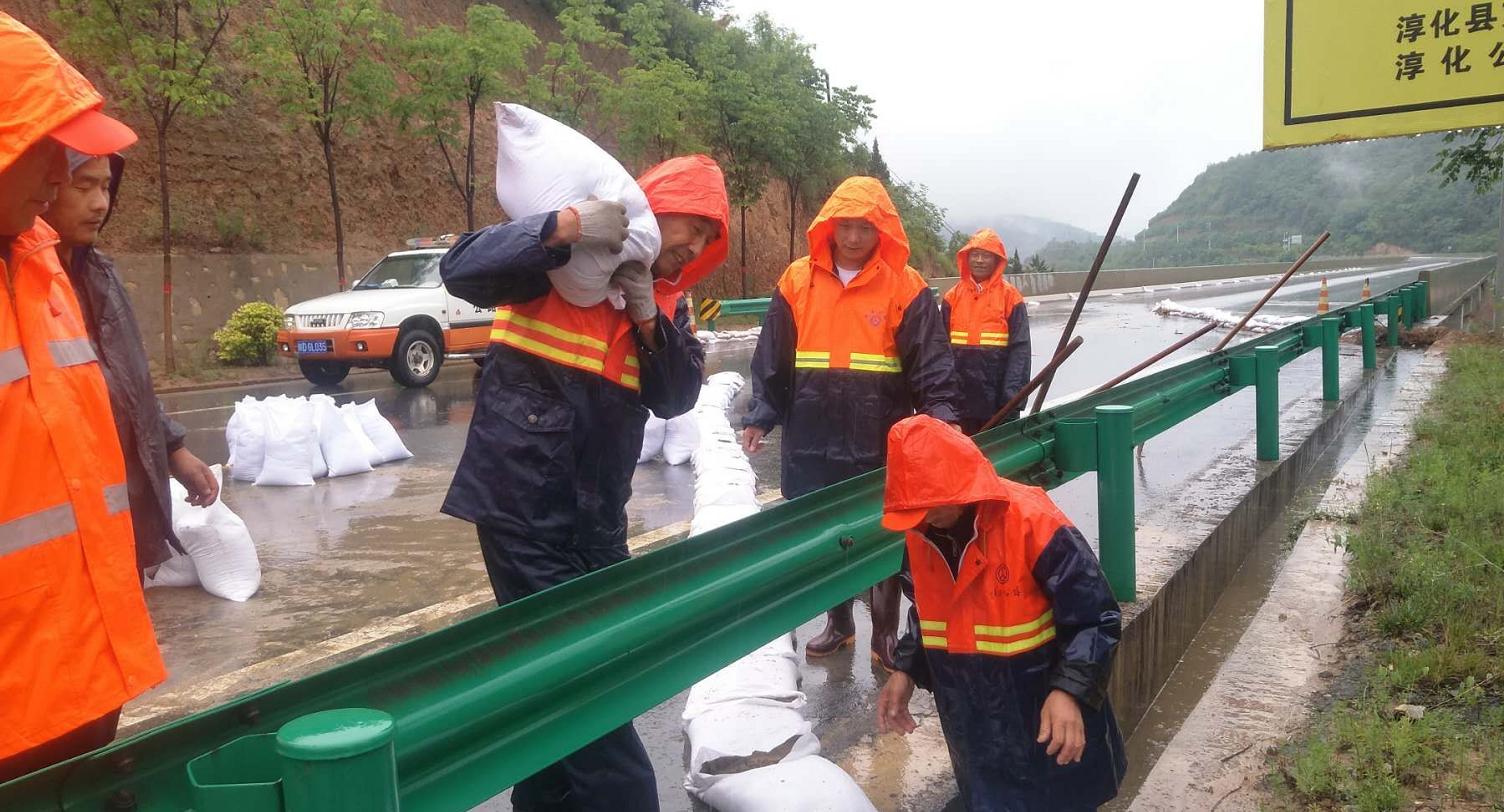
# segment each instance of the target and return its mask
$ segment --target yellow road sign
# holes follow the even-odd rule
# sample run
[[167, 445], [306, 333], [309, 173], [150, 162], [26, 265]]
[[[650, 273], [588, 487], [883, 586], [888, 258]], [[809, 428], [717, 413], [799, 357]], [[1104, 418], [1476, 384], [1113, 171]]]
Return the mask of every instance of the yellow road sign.
[[1504, 124], [1504, 1], [1454, 0], [1265, 0], [1265, 147], [1272, 148]]
[[715, 319], [720, 315], [722, 307], [720, 301], [716, 299], [707, 297], [700, 302], [698, 309], [698, 316], [700, 321], [710, 321]]

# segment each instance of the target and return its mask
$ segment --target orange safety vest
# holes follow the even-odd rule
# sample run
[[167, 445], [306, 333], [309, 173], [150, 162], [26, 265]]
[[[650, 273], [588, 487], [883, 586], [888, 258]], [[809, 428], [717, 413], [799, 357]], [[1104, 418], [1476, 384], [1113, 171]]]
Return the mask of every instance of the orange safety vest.
[[0, 759], [26, 751], [112, 712], [166, 677], [136, 569], [124, 466], [106, 387], [71, 285], [56, 257], [57, 234], [39, 219], [33, 229], [12, 242], [10, 268], [0, 261], [0, 284], [6, 289], [0, 309], [0, 479], [0, 664]]
[[[945, 300], [950, 309], [950, 341], [953, 346], [994, 347], [1007, 347], [1009, 340], [1009, 320], [1014, 308], [1023, 302], [1023, 295], [1003, 278], [1008, 256], [1000, 239], [993, 229], [982, 229], [956, 254], [960, 281], [946, 293]], [[973, 250], [983, 250], [999, 256], [1000, 265], [990, 278], [979, 285], [972, 276], [967, 255]]]
[[634, 327], [625, 311], [615, 309], [607, 302], [583, 308], [571, 304], [551, 289], [548, 294], [525, 303], [497, 308], [491, 336], [492, 342], [504, 344], [556, 363], [594, 373], [633, 391], [640, 391], [640, 365]]
[[923, 647], [952, 653], [1013, 656], [1034, 650], [1054, 640], [1056, 632], [1050, 600], [1032, 576], [1035, 561], [1062, 525], [1054, 511], [1032, 510], [1035, 501], [1023, 486], [1013, 486], [1019, 497], [1010, 502], [982, 502], [976, 514], [976, 535], [962, 553], [958, 576], [954, 576], [942, 552], [918, 530], [906, 534]]

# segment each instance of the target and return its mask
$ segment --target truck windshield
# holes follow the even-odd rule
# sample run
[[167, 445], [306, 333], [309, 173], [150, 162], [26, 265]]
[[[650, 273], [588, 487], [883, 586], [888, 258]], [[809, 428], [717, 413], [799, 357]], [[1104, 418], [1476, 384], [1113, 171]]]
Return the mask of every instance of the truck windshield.
[[369, 289], [437, 287], [441, 284], [439, 269], [440, 254], [426, 254], [424, 255], [390, 256], [385, 258], [376, 265], [353, 287], [358, 290]]

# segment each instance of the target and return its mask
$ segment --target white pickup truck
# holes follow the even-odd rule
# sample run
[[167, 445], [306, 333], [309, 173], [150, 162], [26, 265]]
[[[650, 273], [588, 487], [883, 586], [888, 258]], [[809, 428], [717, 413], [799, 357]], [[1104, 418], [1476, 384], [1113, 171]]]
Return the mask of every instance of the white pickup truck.
[[494, 310], [475, 306], [448, 293], [440, 279], [438, 262], [448, 247], [444, 237], [433, 240], [409, 241], [413, 244], [437, 246], [394, 252], [383, 258], [349, 290], [294, 304], [285, 311], [283, 329], [276, 335], [279, 354], [296, 358], [303, 376], [316, 385], [331, 386], [343, 381], [353, 366], [387, 368], [394, 379], [403, 386], [422, 387], [434, 381], [444, 360], [462, 358], [482, 359], [488, 347]]

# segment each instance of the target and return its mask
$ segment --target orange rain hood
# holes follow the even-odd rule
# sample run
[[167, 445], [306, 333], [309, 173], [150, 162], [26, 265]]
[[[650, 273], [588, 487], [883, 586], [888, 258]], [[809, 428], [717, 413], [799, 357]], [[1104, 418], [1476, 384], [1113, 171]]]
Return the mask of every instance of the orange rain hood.
[[976, 284], [969, 266], [968, 255], [972, 250], [983, 250], [1000, 257], [1000, 264], [992, 277], [988, 278], [989, 283], [1003, 277], [1008, 261], [1008, 255], [1000, 237], [992, 228], [983, 228], [974, 234], [971, 238], [957, 253], [956, 257], [959, 274], [963, 280], [974, 285]]
[[676, 278], [655, 280], [655, 296], [660, 297], [685, 291], [707, 276], [722, 264], [729, 254], [730, 208], [722, 171], [710, 156], [696, 154], [669, 159], [647, 170], [637, 181], [655, 214], [681, 214], [705, 217], [719, 224], [719, 235], [699, 256], [684, 267]]
[[948, 505], [963, 505], [986, 501], [1006, 501], [1009, 490], [1007, 486], [975, 444], [958, 429], [927, 415], [916, 415], [897, 422], [889, 432], [888, 439], [883, 525], [890, 530], [906, 530], [918, 524], [930, 508]]
[[906, 266], [910, 251], [908, 240], [899, 215], [889, 195], [879, 180], [870, 177], [858, 176], [844, 180], [830, 196], [812, 222], [807, 231], [811, 263], [828, 272], [834, 272], [832, 245], [837, 219], [865, 219], [876, 227], [879, 233], [879, 244], [874, 256], [881, 259], [889, 269], [901, 270]]
[[92, 84], [67, 62], [37, 34], [9, 15], [0, 11], [0, 76], [6, 77], [6, 87], [0, 99], [0, 169], [7, 167], [37, 141], [86, 111], [101, 108], [104, 100]]

